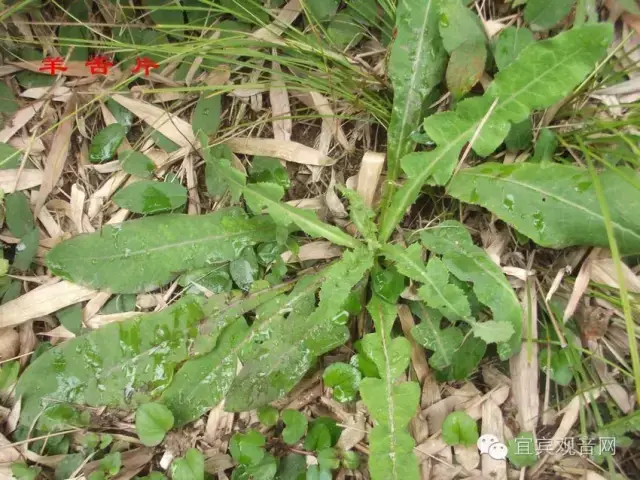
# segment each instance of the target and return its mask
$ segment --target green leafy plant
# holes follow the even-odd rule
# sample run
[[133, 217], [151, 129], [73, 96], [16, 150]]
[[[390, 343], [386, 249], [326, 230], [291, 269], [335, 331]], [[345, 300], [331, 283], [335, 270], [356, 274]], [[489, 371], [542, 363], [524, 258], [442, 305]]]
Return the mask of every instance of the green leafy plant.
[[[461, 160], [492, 155], [502, 144], [519, 145], [509, 133], [530, 121], [531, 114], [567, 98], [593, 70], [613, 37], [609, 25], [587, 24], [535, 43], [525, 34], [504, 32], [497, 47], [500, 70], [482, 96], [467, 96], [486, 66], [487, 41], [475, 15], [459, 0], [401, 0], [396, 11], [396, 39], [391, 48], [388, 70], [395, 96], [388, 130], [387, 181], [377, 213], [354, 191], [342, 188], [357, 235], [320, 220], [314, 213], [283, 202], [289, 178], [271, 159], [256, 160], [248, 175], [236, 167], [228, 148], [208, 138], [218, 132], [220, 96], [201, 97], [195, 109], [193, 124], [206, 167], [206, 183], [210, 196], [224, 196], [237, 205], [198, 217], [169, 213], [129, 221], [68, 240], [50, 250], [46, 262], [53, 274], [88, 287], [124, 294], [152, 291], [178, 278], [185, 297], [162, 311], [138, 316], [76, 337], [40, 355], [21, 377], [15, 393], [23, 398], [21, 424], [30, 425], [53, 402], [138, 409], [136, 425], [143, 444], [156, 445], [171, 427], [188, 424], [222, 401], [229, 412], [258, 409], [265, 424], [276, 425], [279, 415], [267, 406], [285, 395], [316, 365], [319, 358], [352, 338], [348, 323], [354, 296], [364, 297], [373, 328], [360, 341], [352, 364], [332, 364], [323, 375], [339, 401], [353, 401], [360, 394], [375, 424], [370, 433], [369, 468], [373, 479], [419, 479], [419, 467], [408, 425], [419, 405], [420, 384], [402, 380], [411, 360], [411, 343], [395, 329], [400, 296], [411, 281], [418, 293], [411, 310], [422, 320], [411, 333], [430, 353], [429, 363], [443, 379], [465, 379], [485, 355], [488, 344], [495, 344], [502, 361], [520, 351], [523, 333], [521, 304], [503, 273], [460, 222], [448, 220], [414, 234], [392, 236], [425, 186], [444, 186], [449, 197], [483, 207], [541, 246], [554, 247], [577, 245], [608, 246], [612, 234], [623, 253], [640, 253], [640, 227], [636, 218], [625, 214], [628, 202], [612, 201], [606, 214], [601, 211], [599, 194], [616, 191], [627, 199], [634, 185], [613, 172], [593, 173], [578, 167], [545, 161], [505, 165], [489, 162], [463, 169]], [[308, 470], [309, 478], [323, 478], [341, 464], [355, 466], [357, 458], [334, 449], [341, 429], [321, 418], [309, 424], [301, 413], [285, 410], [281, 415], [284, 444], [302, 443], [305, 450], [315, 452], [319, 464]], [[186, 192], [178, 183], [138, 180], [118, 193], [113, 201], [135, 212], [147, 214], [171, 210], [185, 204]], [[261, 433], [250, 431], [232, 436], [230, 453], [239, 465], [232, 478], [274, 478], [279, 466]], [[300, 231], [312, 238], [322, 238], [344, 249], [341, 259], [299, 274], [288, 270], [279, 255], [293, 244], [291, 235]], [[423, 106], [444, 76], [448, 56], [451, 81], [466, 59], [463, 52], [474, 52], [474, 68], [456, 88], [453, 110], [425, 117]], [[478, 436], [476, 423], [460, 411], [446, 418], [442, 436], [448, 444], [473, 444]], [[98, 163], [110, 159], [124, 137], [123, 128], [106, 128], [93, 143], [91, 158]], [[172, 478], [204, 478], [203, 456], [192, 449], [173, 463]], [[306, 19], [318, 23], [337, 21], [337, 2], [309, 2]], [[147, 179], [152, 172], [149, 161], [127, 154], [125, 168]], [[214, 269], [224, 272], [216, 282], [204, 282]], [[416, 151], [418, 139], [427, 139], [430, 146]], [[237, 8], [236, 2], [227, 2], [225, 9]], [[296, 460], [289, 460], [286, 468], [296, 468]], [[23, 233], [30, 226], [14, 223]], [[15, 198], [16, 209], [25, 201]]]

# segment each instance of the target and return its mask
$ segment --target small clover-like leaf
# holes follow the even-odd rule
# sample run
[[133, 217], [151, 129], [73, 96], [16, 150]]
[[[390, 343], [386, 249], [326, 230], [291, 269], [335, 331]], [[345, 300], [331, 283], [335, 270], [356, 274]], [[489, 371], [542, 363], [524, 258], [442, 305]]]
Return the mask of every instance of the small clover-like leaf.
[[264, 448], [265, 442], [265, 438], [258, 432], [252, 430], [245, 433], [237, 433], [233, 435], [230, 442], [229, 449], [232, 456], [236, 461], [243, 465], [249, 466], [256, 465], [262, 460], [265, 454]]
[[185, 456], [174, 461], [171, 470], [173, 480], [204, 480], [204, 457], [198, 450], [191, 448], [186, 452]]
[[468, 446], [475, 445], [479, 437], [477, 425], [476, 421], [464, 411], [456, 411], [448, 415], [445, 419], [442, 425], [442, 439], [449, 445], [463, 445]]
[[304, 435], [307, 429], [308, 421], [304, 414], [292, 409], [287, 409], [282, 412], [282, 419], [286, 427], [284, 429], [282, 433], [283, 440], [290, 445], [296, 444]]
[[323, 374], [323, 380], [325, 384], [333, 389], [333, 397], [340, 402], [347, 402], [354, 401], [356, 397], [362, 376], [359, 370], [353, 366], [345, 363], [337, 362], [326, 368]]
[[270, 427], [275, 426], [278, 420], [279, 414], [277, 409], [269, 405], [257, 409], [258, 420], [265, 426]]
[[147, 446], [154, 446], [160, 444], [169, 430], [173, 427], [174, 419], [172, 412], [166, 406], [156, 403], [142, 404], [137, 410], [135, 421], [136, 431], [143, 444]]

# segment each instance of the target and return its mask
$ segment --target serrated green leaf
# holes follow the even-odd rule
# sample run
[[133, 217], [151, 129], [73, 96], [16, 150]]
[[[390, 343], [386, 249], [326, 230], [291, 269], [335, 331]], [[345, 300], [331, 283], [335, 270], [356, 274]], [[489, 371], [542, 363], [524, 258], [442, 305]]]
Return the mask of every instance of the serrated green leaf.
[[340, 191], [349, 201], [349, 206], [350, 218], [364, 238], [369, 241], [374, 241], [377, 234], [377, 227], [374, 221], [375, 215], [372, 209], [365, 204], [364, 201], [358, 192], [345, 187], [340, 187]]
[[171, 411], [166, 406], [156, 403], [148, 403], [142, 405], [137, 409], [135, 419], [136, 431], [142, 443], [147, 446], [155, 446], [160, 444], [169, 430], [174, 426], [174, 417]]
[[106, 226], [94, 234], [77, 236], [53, 248], [47, 256], [47, 264], [53, 273], [70, 281], [98, 289], [108, 288], [114, 293], [127, 293], [153, 290], [167, 283], [182, 272], [194, 270], [211, 264], [233, 261], [244, 247], [276, 239], [272, 222], [266, 217], [248, 218], [241, 209], [231, 208], [217, 211], [211, 214], [196, 216], [173, 214], [162, 215], [135, 220], [112, 226]]
[[386, 257], [395, 262], [398, 271], [415, 281], [423, 282], [424, 284], [418, 291], [421, 298], [426, 304], [441, 311], [448, 318], [453, 321], [470, 318], [471, 314], [469, 303], [463, 291], [456, 285], [449, 283], [449, 273], [441, 261], [436, 258], [431, 258], [426, 266], [422, 260], [422, 249], [417, 243], [405, 249], [395, 245], [386, 245], [381, 249]]
[[472, 331], [475, 336], [481, 339], [486, 343], [501, 343], [509, 341], [512, 337], [514, 333], [514, 328], [510, 323], [502, 322], [498, 322], [494, 320], [490, 320], [483, 322], [472, 322]]
[[[488, 163], [462, 171], [451, 181], [449, 193], [460, 200], [481, 205], [494, 213], [541, 246], [558, 248], [576, 245], [589, 245], [607, 248], [609, 244], [603, 216], [590, 173], [580, 167], [544, 162], [546, 163], [507, 165]], [[605, 195], [611, 199], [609, 205], [613, 230], [622, 254], [640, 253], [640, 221], [634, 216], [628, 216], [629, 209], [635, 205], [639, 175], [630, 169], [623, 168], [622, 172], [606, 171], [598, 174]]]
[[177, 459], [172, 463], [171, 470], [171, 478], [174, 480], [204, 480], [204, 456], [196, 449], [191, 447], [182, 458]]
[[178, 281], [179, 285], [186, 288], [186, 293], [193, 294], [207, 294], [212, 293], [216, 294], [231, 291], [233, 284], [228, 269], [227, 264], [213, 268], [206, 268], [195, 270], [181, 276]]
[[626, 416], [619, 418], [608, 423], [598, 429], [598, 437], [619, 437], [628, 433], [640, 431], [640, 410], [636, 410], [636, 411]]
[[517, 468], [520, 468], [532, 466], [538, 461], [535, 436], [530, 432], [521, 432], [514, 438], [508, 441], [507, 444], [508, 452], [507, 457], [512, 464]]
[[479, 19], [469, 8], [465, 6], [461, 0], [442, 0], [441, 12], [439, 19], [439, 29], [443, 44], [447, 52], [452, 53], [461, 46], [466, 43], [475, 44], [479, 43], [483, 44], [486, 39], [482, 26]]
[[177, 426], [182, 426], [198, 418], [211, 408], [220, 403], [230, 388], [237, 368], [238, 352], [238, 345], [246, 335], [249, 329], [244, 318], [238, 318], [223, 330], [217, 341], [215, 349], [200, 357], [186, 362], [175, 374], [172, 382], [162, 395], [160, 401], [168, 407], [173, 413]]
[[353, 366], [345, 363], [337, 362], [326, 368], [323, 374], [323, 381], [325, 385], [333, 389], [332, 397], [341, 402], [350, 402], [355, 400], [362, 377], [359, 370]]
[[114, 156], [118, 147], [119, 147], [126, 135], [126, 129], [118, 123], [114, 123], [105, 127], [93, 137], [89, 150], [89, 160], [93, 163], [101, 163], [111, 160]]
[[24, 237], [36, 227], [33, 218], [33, 214], [30, 208], [29, 201], [25, 194], [21, 192], [15, 192], [6, 196], [4, 200], [5, 212], [5, 219], [7, 226], [12, 234], [18, 238]]
[[429, 364], [437, 370], [442, 370], [453, 365], [455, 357], [456, 351], [461, 348], [464, 340], [464, 336], [461, 330], [457, 327], [448, 327], [444, 329], [440, 329], [440, 319], [434, 318], [423, 318], [422, 322], [412, 329], [412, 335], [416, 341], [429, 350], [434, 352], [429, 360]]
[[528, 29], [524, 27], [508, 27], [500, 32], [494, 47], [494, 59], [500, 71], [507, 67], [517, 58], [521, 51], [529, 45], [535, 42], [532, 32]]
[[261, 423], [266, 426], [269, 427], [275, 426], [278, 422], [279, 414], [278, 410], [274, 407], [268, 405], [258, 409], [257, 412], [258, 418]]
[[313, 237], [322, 237], [336, 244], [353, 248], [357, 248], [361, 243], [337, 227], [323, 223], [314, 212], [297, 208], [280, 202], [284, 192], [280, 185], [262, 183], [260, 184], [248, 184], [244, 190], [245, 199], [253, 211], [257, 212], [265, 208], [276, 223], [287, 227], [292, 224], [296, 224], [303, 231]]
[[256, 465], [264, 458], [265, 453], [264, 448], [265, 444], [265, 440], [264, 436], [257, 432], [250, 429], [247, 433], [237, 433], [232, 436], [229, 446], [229, 450], [233, 458], [238, 462], [243, 465], [249, 466]]
[[417, 198], [423, 185], [430, 179], [436, 184], [446, 184], [453, 173], [463, 147], [473, 136], [496, 99], [497, 103], [473, 144], [473, 149], [482, 156], [489, 155], [501, 144], [508, 133], [511, 123], [521, 122], [529, 116], [532, 109], [546, 108], [562, 99], [592, 71], [596, 62], [603, 55], [612, 35], [611, 25], [602, 24], [589, 24], [563, 33], [551, 39], [532, 44], [525, 48], [514, 62], [497, 75], [483, 97], [470, 98], [459, 103], [455, 111], [434, 115], [426, 119], [425, 126], [428, 135], [438, 146], [435, 150], [411, 154], [402, 160], [402, 166], [409, 180], [394, 195], [388, 209], [384, 211], [381, 221], [379, 240], [386, 241], [409, 207]]
[[281, 417], [285, 425], [282, 435], [283, 440], [289, 445], [295, 445], [304, 435], [306, 431], [308, 423], [307, 419], [304, 414], [292, 409], [286, 409], [282, 412]]
[[450, 272], [461, 280], [473, 282], [473, 289], [479, 301], [491, 309], [495, 320], [500, 323], [510, 324], [513, 329], [513, 336], [500, 352], [503, 359], [508, 357], [519, 349], [521, 341], [522, 329], [522, 309], [513, 289], [499, 267], [493, 262], [484, 250], [474, 245], [471, 237], [464, 225], [454, 221], [446, 221], [437, 227], [428, 229], [421, 232], [421, 241], [425, 247], [441, 255], [445, 266]]
[[120, 152], [118, 156], [122, 170], [127, 173], [142, 178], [149, 179], [153, 178], [156, 165], [149, 157], [139, 152], [131, 150], [127, 150]]
[[537, 30], [546, 30], [552, 28], [567, 16], [570, 12], [574, 5], [576, 0], [555, 0], [551, 2], [544, 0], [528, 0], [524, 12], [524, 20]]
[[442, 425], [442, 438], [444, 442], [451, 446], [458, 445], [471, 446], [475, 445], [479, 437], [477, 425], [476, 421], [464, 411], [457, 411], [449, 414], [445, 419]]
[[[343, 307], [352, 289], [372, 266], [372, 257], [368, 251], [362, 249], [352, 252], [346, 252], [342, 260], [322, 272], [324, 279], [319, 295], [320, 299], [318, 307], [313, 311], [313, 297], [304, 302], [299, 312], [293, 311], [285, 321], [282, 311], [280, 320], [266, 328], [260, 337], [265, 340], [245, 356], [243, 368], [235, 380], [227, 397], [225, 407], [231, 411], [253, 409], [271, 402], [285, 394], [296, 384], [314, 363], [318, 356], [344, 343], [348, 337], [348, 330], [342, 323]], [[310, 292], [303, 291], [302, 296], [309, 298]], [[276, 303], [275, 308], [280, 311]]]
[[208, 96], [207, 94], [203, 94], [198, 101], [194, 110], [192, 121], [192, 126], [194, 133], [201, 131], [207, 135], [212, 136], [216, 134], [221, 121], [221, 103], [222, 97], [219, 95]]
[[405, 288], [405, 277], [402, 275], [393, 267], [387, 268], [375, 267], [371, 276], [371, 286], [374, 293], [388, 303], [395, 304]]
[[155, 214], [170, 211], [178, 208], [184, 205], [187, 200], [187, 192], [186, 188], [179, 184], [171, 182], [160, 182], [148, 180], [142, 180], [124, 187], [113, 196], [114, 203], [120, 207], [131, 211], [135, 213], [146, 214]]
[[422, 114], [422, 105], [429, 93], [439, 84], [443, 77], [446, 57], [438, 31], [439, 7], [442, 0], [400, 0], [396, 12], [395, 39], [391, 49], [388, 68], [388, 72], [394, 92], [394, 100], [388, 134], [387, 160], [388, 164], [387, 174], [390, 180], [394, 180], [400, 172], [400, 158], [414, 150], [415, 144], [411, 137], [412, 131], [417, 128]]
[[446, 73], [446, 84], [454, 99], [459, 99], [469, 92], [480, 79], [484, 72], [487, 55], [487, 50], [484, 42], [466, 42], [461, 45], [451, 52], [451, 56], [448, 63]]
[[369, 458], [369, 468], [373, 479], [419, 479], [417, 459], [413, 454], [414, 441], [405, 429], [417, 409], [420, 393], [420, 386], [414, 382], [395, 383], [396, 379], [407, 368], [410, 358], [410, 347], [407, 340], [402, 337], [391, 340], [391, 331], [397, 315], [396, 307], [374, 296], [367, 307], [376, 327], [376, 333], [367, 335], [363, 341], [379, 347], [370, 351], [378, 367], [381, 378], [364, 378], [360, 384], [360, 392], [363, 400], [376, 424], [369, 437], [371, 454]]
[[257, 278], [259, 271], [259, 267], [257, 258], [255, 252], [252, 247], [244, 248], [238, 257], [229, 264], [229, 269], [231, 277], [237, 286], [244, 291], [248, 291]]

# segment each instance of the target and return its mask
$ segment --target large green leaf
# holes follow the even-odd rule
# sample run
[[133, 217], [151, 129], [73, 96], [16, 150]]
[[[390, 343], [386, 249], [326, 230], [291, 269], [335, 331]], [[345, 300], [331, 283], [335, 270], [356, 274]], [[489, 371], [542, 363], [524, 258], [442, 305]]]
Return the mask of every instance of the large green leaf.
[[[221, 332], [233, 319], [290, 288], [288, 283], [253, 292], [247, 296], [239, 294], [221, 294], [205, 301], [202, 297], [188, 296], [160, 313], [144, 314], [123, 322], [109, 324], [88, 334], [71, 339], [39, 356], [22, 375], [16, 390], [23, 398], [21, 420], [23, 424], [29, 425], [42, 408], [50, 403], [65, 402], [95, 406], [114, 406], [124, 408], [132, 408], [162, 394], [172, 381], [175, 368], [198, 353], [207, 354]], [[177, 411], [176, 419], [183, 419], [183, 411]], [[195, 409], [195, 405], [184, 405], [184, 410]], [[218, 344], [223, 345], [226, 341], [224, 334]]]
[[524, 10], [524, 20], [533, 27], [539, 30], [544, 30], [552, 28], [568, 15], [576, 2], [576, 0], [555, 0], [551, 1], [545, 0], [528, 0], [527, 4]]
[[416, 341], [429, 350], [434, 352], [429, 361], [430, 365], [437, 370], [442, 370], [453, 365], [456, 351], [460, 348], [464, 340], [464, 336], [461, 330], [456, 327], [448, 327], [444, 329], [439, 328], [441, 320], [437, 317], [429, 317], [424, 319], [412, 329], [412, 334]]
[[[467, 202], [482, 205], [542, 246], [559, 248], [575, 245], [589, 245], [605, 247], [609, 245], [604, 220], [590, 173], [579, 167], [544, 162], [537, 164], [522, 164], [506, 165], [489, 163], [460, 171], [451, 182], [449, 193], [455, 197]], [[640, 184], [640, 176], [632, 170], [623, 168], [617, 172], [607, 170], [598, 175], [608, 202], [614, 231], [619, 248], [623, 254], [640, 254], [640, 221], [632, 212], [640, 203], [640, 197], [636, 185]]]
[[410, 357], [410, 347], [405, 338], [391, 339], [391, 331], [397, 315], [395, 304], [388, 303], [375, 295], [367, 307], [376, 327], [376, 332], [365, 336], [364, 342], [379, 345], [371, 353], [380, 373], [380, 378], [365, 378], [360, 385], [361, 396], [376, 424], [369, 436], [370, 445], [369, 470], [374, 480], [413, 480], [419, 478], [418, 462], [413, 452], [415, 444], [406, 427], [417, 410], [420, 394], [420, 386], [415, 382], [396, 383], [397, 379], [408, 366]]
[[462, 147], [473, 137], [493, 103], [496, 102], [492, 113], [479, 133], [473, 145], [474, 150], [480, 155], [485, 156], [491, 153], [503, 142], [509, 131], [511, 122], [518, 123], [527, 118], [533, 109], [545, 108], [561, 100], [591, 72], [599, 58], [603, 55], [612, 37], [612, 27], [606, 24], [589, 24], [563, 33], [551, 39], [531, 44], [522, 51], [515, 61], [497, 75], [483, 97], [471, 98], [459, 103], [455, 111], [435, 115], [426, 119], [424, 128], [439, 147], [431, 151], [410, 154], [402, 159], [402, 167], [408, 179], [404, 186], [395, 193], [391, 204], [382, 217], [379, 237], [382, 241], [388, 239], [408, 208], [417, 198], [423, 185], [430, 179], [436, 184], [446, 184], [454, 171]]
[[109, 289], [116, 294], [154, 290], [182, 273], [212, 264], [231, 261], [238, 257], [244, 247], [275, 240], [275, 230], [270, 219], [264, 216], [249, 218], [240, 209], [232, 208], [206, 215], [196, 216], [173, 214], [155, 216], [104, 227], [100, 232], [75, 237], [55, 247], [47, 256], [47, 264], [53, 273], [73, 282], [99, 289]]
[[[318, 307], [314, 309], [315, 294], [304, 289], [301, 294], [306, 298], [285, 318], [286, 309], [278, 309], [279, 314], [267, 325], [258, 324], [260, 332], [253, 344], [253, 348], [243, 356], [244, 366], [234, 382], [226, 400], [226, 408], [231, 411], [249, 410], [265, 405], [279, 398], [293, 388], [315, 362], [318, 356], [344, 343], [348, 338], [349, 334], [344, 322], [346, 318], [344, 307], [352, 289], [372, 266], [373, 262], [371, 253], [365, 249], [359, 249], [352, 252], [346, 252], [342, 260], [321, 272], [324, 277], [319, 296], [320, 300]], [[295, 289], [291, 295], [297, 294]]]
[[439, 84], [443, 77], [446, 57], [438, 31], [439, 11], [440, 0], [399, 0], [396, 14], [396, 37], [391, 49], [388, 71], [394, 91], [394, 100], [388, 134], [387, 158], [389, 179], [394, 180], [400, 171], [399, 160], [415, 148], [415, 143], [411, 138], [411, 133], [417, 128], [422, 116], [423, 103], [433, 88]]
[[483, 44], [486, 38], [480, 19], [464, 4], [462, 0], [442, 0], [441, 13], [439, 19], [439, 30], [442, 37], [444, 47], [448, 53], [452, 53], [465, 43], [474, 44]]
[[442, 260], [449, 271], [461, 280], [473, 282], [474, 291], [479, 301], [491, 308], [496, 321], [510, 324], [513, 328], [513, 336], [509, 342], [510, 352], [501, 352], [507, 357], [518, 349], [521, 343], [522, 321], [522, 309], [514, 291], [498, 265], [493, 262], [485, 251], [474, 244], [470, 235], [463, 225], [455, 221], [446, 221], [436, 227], [421, 231], [421, 239], [424, 246], [428, 249], [442, 256]]

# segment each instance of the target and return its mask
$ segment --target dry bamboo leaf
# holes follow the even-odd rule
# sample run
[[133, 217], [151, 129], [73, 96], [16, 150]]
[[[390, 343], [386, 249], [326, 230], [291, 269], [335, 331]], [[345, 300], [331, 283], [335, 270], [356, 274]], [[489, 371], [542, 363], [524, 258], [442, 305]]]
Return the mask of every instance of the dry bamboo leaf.
[[385, 158], [384, 154], [373, 152], [366, 152], [363, 156], [360, 169], [358, 174], [357, 189], [367, 206], [373, 206]]
[[402, 304], [398, 306], [398, 315], [400, 319], [403, 332], [405, 336], [409, 341], [411, 345], [412, 351], [411, 357], [413, 366], [420, 384], [423, 385], [429, 376], [431, 376], [429, 366], [426, 357], [424, 348], [415, 341], [411, 333], [412, 328], [415, 326], [415, 322], [410, 310], [407, 305]]
[[272, 63], [272, 77], [271, 86], [269, 92], [272, 115], [273, 132], [275, 140], [284, 141], [291, 141], [292, 125], [291, 112], [288, 92], [285, 84], [280, 77], [279, 73], [282, 69], [278, 63]]
[[629, 414], [633, 409], [633, 400], [627, 391], [617, 382], [612, 373], [608, 371], [606, 363], [602, 360], [603, 356], [602, 345], [598, 342], [594, 340], [588, 340], [587, 348], [592, 352], [591, 361], [604, 387], [624, 414]]
[[507, 27], [507, 25], [501, 22], [493, 20], [484, 20], [483, 25], [488, 37], [490, 39]]
[[332, 135], [345, 150], [349, 152], [353, 151], [353, 147], [349, 142], [341, 126], [339, 121], [329, 103], [328, 99], [319, 93], [311, 90], [309, 93], [313, 106], [318, 112], [322, 118], [323, 127]]
[[76, 103], [73, 99], [68, 102], [53, 139], [50, 152], [47, 158], [44, 172], [44, 176], [34, 208], [34, 215], [37, 216], [48, 196], [53, 190], [61, 176], [67, 159], [70, 145], [71, 137], [74, 127], [75, 109]]
[[31, 352], [33, 352], [37, 344], [37, 339], [33, 329], [33, 321], [28, 321], [19, 326], [19, 340], [20, 346], [18, 354], [21, 356], [20, 361], [21, 366], [24, 367], [29, 360], [28, 355]]
[[173, 114], [142, 100], [138, 100], [118, 94], [113, 94], [111, 98], [155, 129], [174, 142], [182, 147], [195, 147], [198, 143], [193, 132], [190, 124], [184, 120]]
[[281, 256], [282, 260], [287, 263], [300, 262], [311, 260], [324, 260], [338, 257], [342, 255], [342, 250], [339, 246], [327, 241], [315, 241], [304, 245], [300, 248], [297, 254], [294, 254], [290, 251], [284, 252]]
[[84, 190], [76, 182], [71, 186], [70, 207], [70, 215], [71, 219], [76, 226], [78, 233], [84, 233], [83, 224], [83, 218], [84, 204], [86, 197]]
[[[590, 263], [590, 278], [595, 282], [603, 284], [618, 289], [620, 287], [617, 276], [615, 264], [612, 258], [599, 258], [597, 259], [593, 259]], [[623, 274], [624, 276], [627, 288], [631, 292], [636, 293], [640, 293], [640, 280], [626, 264], [622, 263]]]
[[[523, 431], [535, 432], [540, 410], [538, 386], [539, 370], [538, 359], [537, 326], [538, 322], [537, 313], [537, 293], [534, 282], [528, 282], [529, 295], [526, 287], [522, 296], [523, 312], [523, 323], [529, 322], [529, 328], [523, 328], [523, 342], [521, 350], [509, 360], [509, 364], [512, 383], [512, 391], [517, 409], [517, 419]], [[531, 338], [530, 343], [526, 337], [527, 332]]]
[[335, 187], [336, 183], [335, 178], [335, 171], [336, 170], [332, 169], [331, 174], [329, 185], [326, 192], [324, 196], [326, 204], [330, 212], [333, 217], [341, 219], [346, 218], [349, 216], [347, 211], [335, 191]]
[[470, 446], [458, 445], [454, 447], [454, 457], [458, 464], [462, 465], [467, 471], [470, 471], [476, 469], [480, 463], [480, 456], [479, 451], [476, 445]]
[[277, 42], [280, 36], [285, 29], [291, 25], [302, 11], [302, 6], [299, 0], [292, 0], [281, 8], [279, 13], [272, 23], [255, 31], [252, 35], [256, 40], [273, 41]]
[[[66, 70], [60, 72], [61, 76], [72, 77], [94, 77], [97, 75], [91, 72], [91, 68], [83, 61], [76, 61], [68, 60], [63, 63]], [[6, 62], [9, 64], [24, 70], [26, 70], [38, 73], [42, 73], [42, 61], [22, 61], [18, 62]], [[99, 78], [116, 78], [121, 75], [121, 71], [115, 66], [111, 66], [106, 76], [102, 76]]]
[[[482, 414], [482, 435], [489, 434], [494, 435], [499, 439], [503, 437], [504, 423], [502, 413], [498, 405], [497, 405], [490, 399], [483, 403]], [[488, 478], [495, 480], [507, 480], [507, 464], [506, 460], [497, 460], [488, 455], [482, 455], [481, 463], [482, 465], [482, 474]]]
[[44, 180], [44, 174], [42, 171], [35, 169], [25, 169], [21, 171], [18, 169], [7, 169], [3, 170], [0, 170], [0, 189], [6, 194], [16, 191], [29, 189], [41, 185]]
[[13, 135], [31, 120], [44, 104], [44, 101], [38, 101], [33, 104], [19, 110], [7, 121], [5, 123], [6, 126], [0, 132], [0, 142], [5, 143], [9, 141]]
[[63, 86], [56, 86], [54, 87], [36, 87], [27, 89], [20, 94], [21, 97], [37, 100], [39, 100], [44, 97], [52, 97], [53, 101], [66, 102], [70, 99], [72, 92], [70, 88]]
[[260, 155], [278, 158], [287, 161], [306, 165], [319, 166], [329, 166], [335, 164], [336, 160], [330, 158], [317, 150], [299, 143], [291, 141], [286, 142], [271, 139], [242, 137], [238, 137], [225, 141], [226, 145], [235, 153], [251, 155]]
[[583, 263], [578, 274], [570, 297], [563, 315], [563, 323], [566, 323], [567, 320], [572, 317], [576, 310], [580, 301], [585, 293], [590, 281], [590, 265], [592, 258], [595, 258], [598, 249], [594, 249], [588, 257]]
[[19, 452], [4, 435], [0, 434], [0, 477], [11, 479], [13, 477], [11, 473], [11, 464], [20, 460], [21, 456]]
[[0, 328], [11, 326], [18, 325], [27, 321], [50, 314], [68, 306], [90, 299], [96, 294], [96, 291], [65, 281], [40, 286], [19, 297], [0, 306]]

